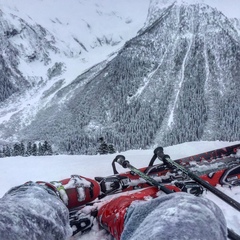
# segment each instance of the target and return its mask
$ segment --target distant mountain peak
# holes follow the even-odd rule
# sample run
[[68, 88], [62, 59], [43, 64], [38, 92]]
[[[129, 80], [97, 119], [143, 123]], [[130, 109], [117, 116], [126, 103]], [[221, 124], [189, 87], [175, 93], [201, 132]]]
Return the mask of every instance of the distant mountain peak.
[[182, 5], [201, 4], [205, 4], [217, 9], [223, 13], [225, 15], [230, 18], [239, 18], [240, 20], [240, 14], [239, 10], [240, 6], [240, 1], [238, 0], [231, 0], [231, 4], [228, 0], [150, 0], [150, 5], [149, 12], [151, 13], [154, 8], [157, 11], [168, 7], [173, 4], [178, 5]]

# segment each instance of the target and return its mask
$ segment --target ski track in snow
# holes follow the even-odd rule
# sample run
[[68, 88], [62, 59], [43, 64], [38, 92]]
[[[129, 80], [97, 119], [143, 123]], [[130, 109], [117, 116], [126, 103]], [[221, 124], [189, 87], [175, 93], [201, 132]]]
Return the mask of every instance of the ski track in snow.
[[[35, 181], [41, 180], [44, 181], [50, 181], [64, 179], [69, 177], [73, 174], [78, 174], [86, 177], [93, 178], [96, 176], [108, 176], [113, 174], [111, 166], [111, 162], [118, 153], [117, 154], [107, 155], [94, 155], [90, 156], [84, 155], [67, 155], [27, 157], [17, 157], [1, 158], [1, 172], [0, 179], [1, 183], [0, 190], [0, 196], [3, 196], [6, 191], [13, 187], [21, 184], [30, 180]], [[165, 148], [165, 153], [170, 155], [172, 159], [175, 159], [189, 156], [223, 147], [240, 143], [240, 141], [236, 142], [228, 142], [214, 141], [210, 142], [204, 141], [196, 142], [185, 143]], [[212, 200], [222, 209], [228, 224], [228, 228], [233, 229], [236, 233], [240, 234], [240, 216], [236, 210], [229, 206], [224, 202], [207, 190], [203, 196]], [[129, 160], [132, 165], [138, 168], [148, 165], [153, 153], [153, 149], [148, 150], [132, 150], [121, 153], [123, 155]], [[99, 228], [99, 227], [96, 221], [91, 231], [83, 235], [77, 235], [71, 238], [71, 240], [110, 240], [113, 238], [104, 230]], [[228, 187], [223, 187], [217, 186], [219, 190], [223, 191], [231, 197], [240, 202], [240, 187], [235, 187], [230, 190]], [[126, 172], [127, 170], [118, 165], [117, 168], [119, 172]]]

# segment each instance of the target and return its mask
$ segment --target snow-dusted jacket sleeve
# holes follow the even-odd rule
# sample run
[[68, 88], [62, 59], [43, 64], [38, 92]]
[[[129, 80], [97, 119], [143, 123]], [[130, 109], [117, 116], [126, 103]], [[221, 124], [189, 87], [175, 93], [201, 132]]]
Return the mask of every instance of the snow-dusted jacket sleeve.
[[68, 210], [61, 200], [53, 194], [51, 194], [39, 185], [33, 183], [29, 186], [23, 185], [12, 190], [5, 194], [0, 200], [0, 239], [9, 240], [21, 240], [25, 239], [38, 240], [63, 240], [68, 239], [71, 235], [72, 231], [69, 225]]
[[133, 202], [127, 211], [124, 226], [123, 232], [121, 236], [121, 240], [137, 240], [141, 239], [148, 240], [155, 240], [159, 239], [164, 240], [177, 240], [181, 239], [188, 240], [211, 240], [215, 239], [222, 240], [227, 240], [227, 230], [226, 221], [220, 208], [214, 202], [202, 197], [198, 197], [185, 193], [174, 193], [172, 194], [162, 196], [149, 201]]

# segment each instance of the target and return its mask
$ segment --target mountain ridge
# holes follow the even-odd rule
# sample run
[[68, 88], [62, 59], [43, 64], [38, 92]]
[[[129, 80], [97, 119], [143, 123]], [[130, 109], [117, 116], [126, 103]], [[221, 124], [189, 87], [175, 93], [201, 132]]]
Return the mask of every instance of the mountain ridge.
[[[239, 34], [233, 23], [218, 11], [204, 4], [180, 5], [174, 4], [162, 11], [158, 19], [151, 25], [140, 30], [138, 34], [130, 40], [114, 55], [86, 71], [69, 84], [63, 87], [61, 81], [51, 88], [46, 88], [45, 96], [57, 92], [51, 98], [51, 103], [47, 102], [45, 108], [39, 109], [33, 121], [19, 131], [18, 136], [23, 141], [45, 139], [53, 141], [62, 152], [93, 153], [98, 137], [103, 136], [120, 150], [139, 148], [147, 148], [155, 144], [170, 145], [186, 141], [205, 140], [237, 140], [240, 127], [239, 114], [237, 110], [238, 101], [236, 89], [239, 89], [238, 77], [239, 58], [237, 49], [239, 49]], [[18, 119], [16, 118], [8, 127], [0, 125], [3, 134], [8, 138]], [[58, 73], [59, 64], [55, 69]], [[230, 100], [235, 99], [234, 105]], [[40, 129], [43, 123], [45, 128]], [[232, 122], [228, 127], [227, 122]]]

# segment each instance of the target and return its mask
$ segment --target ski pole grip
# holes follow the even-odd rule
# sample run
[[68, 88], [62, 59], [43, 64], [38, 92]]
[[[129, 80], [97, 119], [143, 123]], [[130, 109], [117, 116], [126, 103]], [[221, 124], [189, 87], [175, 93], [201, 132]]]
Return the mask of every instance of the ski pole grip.
[[129, 163], [129, 161], [127, 161], [123, 155], [117, 155], [119, 156], [115, 156], [117, 157], [115, 158], [118, 164], [119, 163], [123, 168], [127, 168]]
[[163, 148], [162, 147], [158, 147], [154, 150], [154, 154], [158, 156], [162, 154], [163, 154]]

